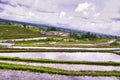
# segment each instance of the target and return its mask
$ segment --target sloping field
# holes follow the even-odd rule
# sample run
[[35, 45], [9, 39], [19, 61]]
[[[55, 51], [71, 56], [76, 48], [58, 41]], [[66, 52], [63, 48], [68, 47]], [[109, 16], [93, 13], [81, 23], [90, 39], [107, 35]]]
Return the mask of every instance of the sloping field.
[[23, 27], [11, 25], [6, 24], [2, 25], [4, 24], [0, 24], [0, 38], [3, 39], [11, 39], [15, 38], [13, 39], [20, 38], [26, 38], [37, 37], [41, 36], [40, 33], [36, 32], [34, 32], [31, 30], [27, 29]]

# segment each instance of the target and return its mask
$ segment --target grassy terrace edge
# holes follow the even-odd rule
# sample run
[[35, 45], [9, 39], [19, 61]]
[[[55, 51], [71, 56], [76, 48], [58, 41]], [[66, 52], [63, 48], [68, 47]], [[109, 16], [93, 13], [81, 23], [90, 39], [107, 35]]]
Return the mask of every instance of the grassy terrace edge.
[[24, 65], [16, 64], [6, 63], [0, 62], [0, 69], [15, 70], [29, 71], [34, 72], [46, 73], [53, 74], [65, 75], [78, 76], [113, 76], [120, 77], [120, 71], [89, 71], [91, 70], [87, 71], [82, 71], [84, 70], [80, 71], [72, 71], [60, 69], [54, 68], [49, 67], [37, 66]]
[[[67, 49], [20, 49], [6, 48], [0, 48], [0, 53], [9, 52], [7, 53], [12, 52], [110, 52], [113, 53], [111, 52], [115, 53], [113, 52], [118, 50], [79, 50]], [[118, 51], [119, 50], [120, 50], [119, 48]]]
[[112, 61], [106, 62], [102, 62], [98, 61], [100, 62], [85, 61], [71, 60], [55, 60], [40, 58], [24, 58], [14, 57], [0, 56], [0, 60], [11, 61], [16, 61], [29, 62], [43, 63], [50, 63], [63, 64], [80, 64], [93, 65], [98, 65], [111, 66], [120, 66], [120, 62], [110, 62]]

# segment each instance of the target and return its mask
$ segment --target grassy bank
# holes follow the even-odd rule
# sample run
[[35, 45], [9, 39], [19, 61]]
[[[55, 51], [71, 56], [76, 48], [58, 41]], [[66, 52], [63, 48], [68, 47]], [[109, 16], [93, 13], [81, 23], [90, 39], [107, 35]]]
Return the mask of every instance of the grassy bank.
[[[119, 48], [120, 46], [111, 46], [108, 44], [99, 45], [95, 45], [95, 43], [98, 44], [100, 44], [100, 42], [87, 42], [86, 40], [86, 43], [84, 42], [85, 43], [81, 42], [74, 42], [76, 41], [72, 42], [67, 41], [65, 42], [64, 40], [62, 41], [63, 40], [59, 41], [53, 41], [55, 40], [51, 41], [47, 41], [47, 39], [43, 40], [37, 40], [23, 41], [17, 41], [15, 42], [15, 46], [24, 46], [37, 47], [67, 47], [72, 48], [70, 47], [84, 48], [115, 48], [113, 47]], [[85, 44], [89, 44], [87, 45], [83, 45]], [[93, 45], [89, 45], [90, 44], [94, 44]], [[77, 45], [80, 44], [82, 45]]]
[[[102, 45], [91, 45], [93, 46], [89, 45], [77, 45], [78, 44], [83, 44], [81, 43], [57, 43], [53, 44], [49, 42], [43, 42], [42, 44], [40, 43], [26, 43], [28, 44], [24, 43], [18, 43], [16, 44], [15, 42], [15, 46], [20, 46], [29, 47], [27, 46], [32, 47], [66, 47], [73, 48], [71, 47], [76, 48], [74, 47], [79, 48], [120, 48], [120, 46], [110, 46], [109, 44], [105, 45], [106, 44]], [[76, 45], [75, 45], [75, 44], [76, 44]]]
[[[75, 39], [68, 37], [70, 38], [59, 37], [55, 36], [57, 37], [53, 36], [55, 37], [51, 36], [50, 38], [50, 36], [48, 37], [47, 35], [46, 39], [36, 40], [27, 40], [19, 41], [15, 41], [15, 46], [25, 46], [40, 47], [75, 47], [90, 48], [119, 48], [120, 46], [120, 45], [112, 44], [111, 46], [108, 42], [111, 40], [114, 40], [112, 39], [107, 38], [109, 39], [106, 38], [104, 39], [99, 39], [99, 38], [95, 40], [91, 40], [81, 39]], [[92, 45], [77, 45], [79, 44], [94, 44]]]
[[34, 44], [31, 43], [29, 44], [15, 44], [15, 46], [20, 46], [29, 47], [27, 46], [32, 47], [60, 47], [73, 48], [120, 48], [120, 46], [116, 46], [104, 45], [99, 45], [91, 46], [87, 45], [89, 46], [83, 45], [76, 45], [72, 44], [74, 45], [70, 44], [71, 45], [65, 44], [36, 44], [32, 43]]
[[80, 64], [93, 65], [98, 65], [111, 66], [120, 66], [120, 62], [114, 62], [108, 61], [110, 62], [98, 62], [84, 61], [70, 60], [53, 60], [49, 59], [37, 58], [24, 58], [14, 57], [10, 57], [0, 56], [0, 60], [5, 60], [9, 61], [7, 60], [12, 61], [17, 61], [30, 62], [44, 63], [53, 63], [66, 64]]
[[16, 64], [4, 63], [0, 62], [0, 69], [3, 69], [16, 70], [28, 71], [35, 72], [45, 73], [56, 74], [64, 75], [79, 76], [113, 76], [120, 77], [120, 71], [71, 71], [60, 69], [53, 68], [49, 67], [37, 66], [23, 65], [22, 65], [18, 64], [20, 65]]
[[0, 48], [0, 53], [9, 52], [7, 53], [12, 52], [108, 52], [112, 53], [113, 52], [118, 50], [79, 50], [65, 49], [19, 49], [5, 48]]

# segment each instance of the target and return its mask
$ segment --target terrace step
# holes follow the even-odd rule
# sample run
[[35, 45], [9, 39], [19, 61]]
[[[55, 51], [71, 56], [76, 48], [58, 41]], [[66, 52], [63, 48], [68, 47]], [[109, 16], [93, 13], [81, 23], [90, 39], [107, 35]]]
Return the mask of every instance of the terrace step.
[[16, 64], [29, 65], [36, 66], [40, 66], [49, 67], [62, 69], [67, 70], [77, 71], [84, 70], [91, 70], [95, 71], [93, 70], [97, 71], [95, 70], [100, 71], [114, 71], [112, 70], [120, 71], [120, 66], [102, 66], [94, 65], [90, 65], [76, 64], [61, 64], [47, 63], [41, 63], [29, 62], [15, 61], [10, 61], [0, 60], [0, 62], [11, 63]]

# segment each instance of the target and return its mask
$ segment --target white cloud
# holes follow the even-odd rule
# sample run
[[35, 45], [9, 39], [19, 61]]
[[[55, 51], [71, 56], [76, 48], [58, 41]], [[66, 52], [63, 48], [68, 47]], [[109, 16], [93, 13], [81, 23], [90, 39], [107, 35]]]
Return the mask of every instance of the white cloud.
[[41, 0], [35, 0], [35, 3], [34, 1], [34, 0], [33, 1], [34, 3], [31, 7], [33, 10], [41, 11], [45, 12], [43, 11], [50, 12], [55, 12], [57, 10], [57, 6], [54, 6], [56, 5], [49, 0], [39, 1]]
[[68, 17], [69, 21], [70, 20], [74, 18], [71, 16]]
[[86, 2], [84, 3], [80, 3], [75, 10], [75, 12], [81, 12], [85, 10], [88, 10], [91, 5], [91, 4]]
[[[97, 14], [96, 11], [95, 5], [92, 3], [85, 2], [83, 3], [79, 3], [76, 9], [75, 10], [76, 13], [80, 13], [78, 15], [85, 17], [91, 17], [95, 15], [96, 14]], [[96, 15], [96, 16], [97, 16], [97, 15]]]
[[[0, 11], [0, 18], [5, 18], [13, 20], [25, 21], [28, 22], [37, 23], [41, 24], [41, 22], [44, 22], [48, 24], [52, 24], [54, 25], [57, 23], [67, 24], [71, 26], [72, 27], [66, 26], [66, 28], [73, 28], [79, 30], [85, 30], [99, 32], [112, 34], [116, 34], [120, 31], [119, 24], [120, 26], [120, 22], [118, 21], [113, 23], [109, 22], [111, 21], [111, 18], [118, 18], [120, 17], [120, 13], [118, 13], [120, 6], [120, 0], [91, 0], [86, 0], [86, 2], [82, 2], [81, 0], [75, 0], [77, 1], [71, 0], [33, 0], [0, 0], [5, 2], [4, 3], [0, 3], [0, 9], [4, 9]], [[99, 1], [102, 3], [99, 6]], [[100, 6], [102, 4], [104, 4], [104, 6]], [[118, 35], [120, 35], [119, 33]]]
[[[47, 14], [54, 13], [56, 11], [56, 7], [52, 4], [51, 3], [49, 0], [42, 1], [38, 0], [24, 0], [26, 1], [20, 0], [1, 0], [6, 4], [1, 4], [0, 2], [0, 7], [4, 9], [1, 13], [0, 11], [1, 18], [3, 17], [9, 19], [9, 18], [13, 20], [19, 20], [26, 21], [30, 21], [30, 20], [34, 21], [38, 20], [38, 21], [45, 18], [48, 18], [48, 16], [52, 16], [54, 14], [49, 15]], [[46, 15], [47, 16], [43, 17], [43, 15], [44, 14]], [[43, 14], [42, 14], [40, 13], [43, 13]]]
[[95, 15], [94, 13], [94, 17], [96, 17], [100, 16], [100, 13], [96, 13]]
[[100, 14], [99, 19], [104, 20], [110, 20], [112, 18], [120, 17], [119, 11], [120, 9], [120, 0], [108, 0], [106, 3], [104, 8], [102, 12], [101, 10], [101, 16]]
[[66, 12], [62, 11], [61, 12], [59, 16], [61, 18], [62, 18], [66, 16]]
[[88, 14], [88, 12], [87, 11], [83, 11], [83, 15], [87, 16]]

